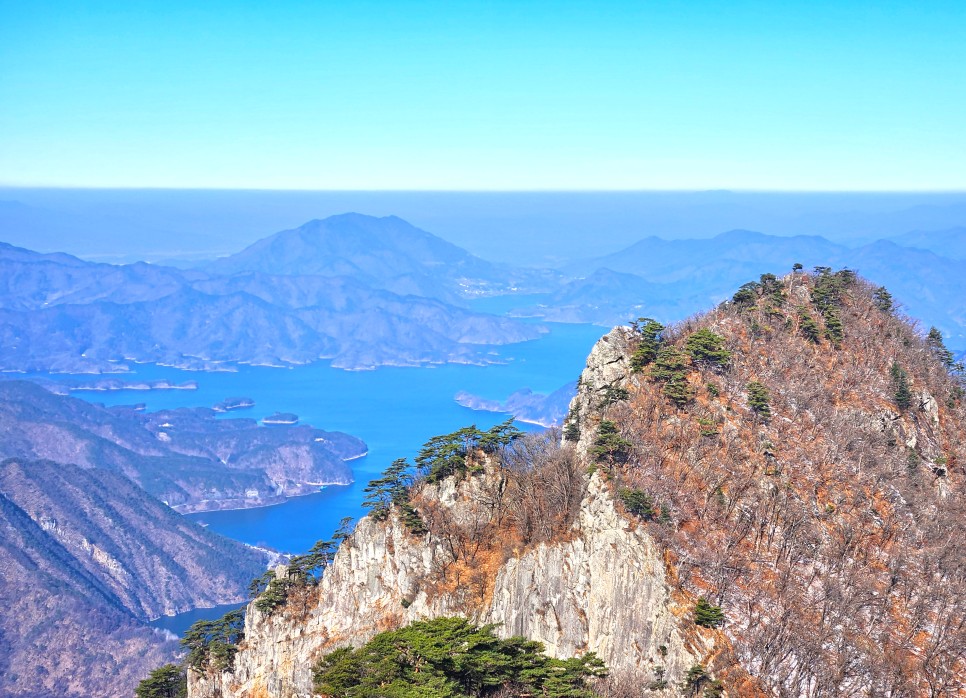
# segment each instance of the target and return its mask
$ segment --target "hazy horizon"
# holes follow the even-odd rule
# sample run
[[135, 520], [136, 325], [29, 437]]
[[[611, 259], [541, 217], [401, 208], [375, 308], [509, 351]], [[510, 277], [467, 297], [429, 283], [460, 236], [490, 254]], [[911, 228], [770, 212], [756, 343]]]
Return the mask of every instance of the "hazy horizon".
[[103, 261], [162, 261], [219, 256], [236, 252], [256, 240], [315, 219], [348, 212], [377, 216], [396, 216], [487, 259], [537, 266], [611, 253], [650, 235], [670, 239], [711, 237], [736, 228], [776, 235], [818, 235], [849, 244], [898, 235], [914, 230], [944, 230], [966, 225], [966, 193], [800, 193], [716, 191], [444, 192], [21, 188], [0, 187], [0, 240], [44, 252], [61, 251]]

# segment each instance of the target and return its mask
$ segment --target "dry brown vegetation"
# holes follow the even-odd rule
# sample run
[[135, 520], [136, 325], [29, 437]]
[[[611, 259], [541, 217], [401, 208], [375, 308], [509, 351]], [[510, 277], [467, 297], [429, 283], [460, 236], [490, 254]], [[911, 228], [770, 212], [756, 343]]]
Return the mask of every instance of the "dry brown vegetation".
[[[966, 416], [962, 378], [950, 371], [943, 349], [927, 342], [922, 331], [882, 300], [873, 286], [850, 273], [825, 272], [766, 279], [733, 302], [664, 330], [658, 343], [683, 364], [683, 381], [669, 391], [650, 360], [620, 386], [612, 386], [582, 428], [615, 426], [609, 448], [589, 449], [617, 492], [645, 492], [647, 512], [638, 519], [662, 547], [675, 598], [687, 610], [700, 596], [723, 608], [726, 622], [719, 630], [691, 627], [695, 633], [725, 633], [727, 640], [707, 663], [708, 674], [722, 680], [728, 696], [826, 696], [943, 697], [966, 696], [966, 507], [963, 500]], [[462, 597], [468, 611], [488, 605], [497, 570], [509, 559], [540, 543], [566, 539], [587, 488], [586, 465], [555, 431], [520, 438], [491, 453], [467, 452], [460, 498], [442, 496], [452, 482], [415, 483], [409, 499], [430, 534], [444, 549], [427, 591]], [[728, 361], [694, 360], [687, 356], [688, 338], [703, 328], [722, 338]], [[600, 683], [599, 694], [619, 698], [641, 694], [641, 685], [611, 681]], [[908, 406], [900, 396], [896, 366], [908, 391]], [[482, 468], [484, 458], [501, 466]]]
[[413, 497], [413, 503], [431, 534], [443, 547], [446, 553], [440, 561], [432, 584], [435, 594], [463, 594], [470, 607], [482, 607], [489, 602], [497, 571], [511, 556], [521, 554], [534, 545], [568, 535], [586, 489], [586, 478], [571, 446], [561, 448], [559, 431], [549, 430], [543, 433], [524, 435], [493, 454], [470, 453], [469, 460], [487, 458], [495, 460], [499, 467], [486, 469], [486, 474], [475, 476], [469, 486], [469, 496], [464, 496], [454, 505], [443, 504], [437, 488], [429, 485]]
[[[661, 344], [684, 350], [687, 337], [704, 327], [721, 336], [732, 357], [722, 365], [690, 363], [686, 370], [690, 399], [679, 406], [669, 399], [646, 366], [628, 382], [629, 398], [608, 407], [605, 416], [633, 446], [628, 460], [607, 465], [616, 487], [640, 488], [648, 493], [662, 515], [646, 525], [667, 549], [672, 571], [684, 593], [706, 596], [726, 611], [725, 631], [733, 641], [740, 663], [780, 696], [966, 696], [966, 573], [962, 458], [966, 419], [959, 377], [950, 374], [940, 349], [929, 345], [915, 326], [876, 296], [876, 288], [849, 273], [815, 273], [798, 273], [751, 288], [741, 303], [731, 302], [664, 331]], [[769, 393], [770, 417], [748, 406], [748, 385], [761, 382]], [[901, 367], [912, 396], [908, 408], [898, 407], [894, 364]], [[816, 286], [832, 290], [833, 302], [816, 298]], [[840, 320], [845, 336], [835, 336], [835, 321]]]

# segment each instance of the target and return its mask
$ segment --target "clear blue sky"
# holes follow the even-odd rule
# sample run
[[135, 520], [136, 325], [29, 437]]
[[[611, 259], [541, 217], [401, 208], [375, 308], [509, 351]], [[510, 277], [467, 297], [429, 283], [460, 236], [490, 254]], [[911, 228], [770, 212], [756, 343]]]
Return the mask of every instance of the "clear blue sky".
[[0, 0], [0, 184], [21, 185], [349, 189], [699, 189], [887, 190], [966, 189], [966, 2], [915, 2], [578, 2], [354, 2], [95, 2]]

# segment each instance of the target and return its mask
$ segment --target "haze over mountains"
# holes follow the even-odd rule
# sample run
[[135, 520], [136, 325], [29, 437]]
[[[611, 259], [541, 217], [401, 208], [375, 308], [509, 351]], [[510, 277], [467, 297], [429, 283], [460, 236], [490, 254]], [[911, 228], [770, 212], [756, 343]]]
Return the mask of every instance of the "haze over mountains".
[[336, 367], [354, 369], [388, 365], [422, 365], [445, 362], [487, 363], [489, 347], [533, 339], [544, 327], [470, 310], [472, 298], [503, 295], [520, 298], [510, 316], [611, 326], [642, 315], [673, 322], [729, 296], [737, 286], [765, 271], [782, 274], [796, 264], [852, 268], [886, 285], [910, 313], [941, 329], [954, 349], [966, 348], [966, 262], [958, 228], [930, 234], [920, 231], [851, 248], [818, 236], [777, 236], [737, 229], [706, 239], [665, 240], [651, 235], [618, 252], [545, 270], [488, 262], [400, 219], [344, 214], [276, 233], [239, 252], [191, 270], [140, 263], [120, 265], [87, 262], [65, 254], [40, 254], [6, 244], [0, 245], [0, 370], [107, 372], [124, 371], [131, 360], [205, 370], [237, 363], [292, 366], [330, 358]]
[[312, 220], [296, 229], [283, 231], [262, 239], [236, 254], [216, 260], [204, 268], [222, 276], [250, 272], [279, 276], [351, 278], [370, 287], [386, 290], [402, 295], [417, 295], [452, 302], [477, 295], [494, 295], [513, 291], [532, 292], [547, 290], [555, 279], [541, 280], [539, 271], [488, 262], [395, 216], [380, 218], [355, 214], [344, 214], [321, 220]]
[[139, 263], [119, 266], [86, 262], [65, 254], [39, 254], [5, 244], [0, 247], [0, 368], [7, 370], [95, 372], [124, 371], [127, 359], [201, 369], [226, 361], [291, 366], [328, 358], [343, 368], [368, 368], [383, 364], [410, 365], [445, 362], [485, 362], [485, 347], [539, 337], [541, 327], [469, 311], [453, 304], [460, 296], [506, 291], [531, 272], [517, 274], [479, 259], [398, 220], [346, 215], [273, 236], [262, 245], [214, 263], [208, 271], [182, 270]]
[[731, 229], [757, 230], [776, 235], [820, 235], [840, 243], [858, 244], [915, 231], [939, 231], [966, 225], [966, 194], [957, 192], [869, 193], [818, 193], [709, 191], [539, 192], [439, 192], [393, 191], [371, 192], [0, 188], [0, 239], [19, 246], [47, 252], [62, 251], [107, 262], [172, 261], [179, 266], [234, 253], [273, 232], [348, 211], [400, 217], [486, 259], [522, 266], [546, 267], [614, 252], [650, 235], [666, 239], [707, 238]]
[[[962, 253], [956, 230], [909, 234], [910, 247], [886, 239], [850, 248], [818, 236], [773, 236], [751, 231], [733, 230], [708, 239], [666, 240], [650, 236], [617, 253], [565, 266], [564, 272], [584, 278], [565, 287], [566, 293], [549, 298], [545, 308], [529, 309], [531, 314], [550, 319], [571, 318], [608, 326], [628, 321], [632, 301], [637, 313], [665, 321], [681, 319], [708, 304], [723, 301], [741, 284], [765, 271], [783, 275], [797, 262], [809, 269], [814, 266], [849, 267], [886, 286], [912, 315], [941, 329], [953, 347], [966, 347], [966, 264], [955, 256]], [[948, 256], [926, 249], [927, 243], [937, 251], [951, 250]], [[624, 275], [608, 274], [602, 269]]]

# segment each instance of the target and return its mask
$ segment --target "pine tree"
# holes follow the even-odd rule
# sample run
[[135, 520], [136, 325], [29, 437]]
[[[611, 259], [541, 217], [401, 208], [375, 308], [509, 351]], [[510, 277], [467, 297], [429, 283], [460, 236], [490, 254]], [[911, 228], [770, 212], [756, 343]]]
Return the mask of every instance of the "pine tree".
[[893, 297], [884, 286], [879, 286], [873, 293], [873, 298], [875, 306], [881, 311], [887, 313], [892, 311], [894, 307]]
[[515, 695], [542, 696], [549, 698], [590, 698], [594, 695], [587, 685], [588, 678], [606, 675], [604, 664], [592, 653], [566, 660], [547, 657], [541, 643], [514, 636], [503, 641], [494, 634], [495, 625], [475, 626], [463, 618], [443, 618], [413, 623], [398, 630], [380, 633], [360, 649], [342, 648], [323, 656], [313, 668], [314, 689], [320, 694], [352, 698], [375, 696], [440, 696], [462, 698], [497, 694], [504, 688]]
[[735, 293], [732, 298], [732, 303], [742, 309], [746, 309], [756, 305], [761, 287], [760, 283], [754, 282], [748, 282], [740, 287]]
[[687, 376], [690, 369], [690, 360], [688, 354], [672, 346], [660, 348], [651, 368], [650, 377], [664, 384], [663, 393], [671, 402], [681, 408], [693, 398], [693, 392], [687, 380]]
[[602, 463], [611, 462], [624, 463], [629, 457], [631, 452], [632, 444], [621, 436], [615, 423], [609, 420], [602, 420], [598, 427], [598, 434], [593, 445], [590, 450], [590, 454], [594, 457], [595, 462]]
[[371, 481], [362, 491], [367, 496], [362, 503], [362, 506], [370, 509], [370, 517], [378, 521], [384, 520], [388, 516], [391, 506], [408, 500], [408, 484], [405, 479], [410, 466], [406, 459], [396, 459], [386, 468], [381, 477]]
[[954, 363], [954, 357], [951, 351], [946, 348], [941, 331], [937, 328], [933, 326], [929, 331], [926, 340], [928, 346], [947, 369], [952, 368]]
[[637, 341], [637, 346], [631, 356], [630, 363], [633, 371], [640, 371], [655, 359], [661, 342], [661, 333], [665, 328], [662, 324], [650, 318], [640, 318], [630, 324]]
[[829, 306], [823, 312], [823, 317], [826, 326], [825, 337], [831, 342], [834, 347], [839, 348], [844, 338], [844, 328], [838, 310], [833, 306]]
[[[229, 671], [233, 668], [237, 645], [244, 637], [244, 609], [238, 609], [229, 612], [217, 620], [203, 620], [195, 622], [184, 634], [180, 644], [189, 651], [185, 660], [190, 667], [197, 669], [210, 667], [220, 671]], [[280, 580], [275, 579], [273, 584]]]
[[768, 418], [771, 414], [770, 405], [770, 394], [767, 388], [760, 382], [754, 381], [747, 384], [748, 402], [749, 407], [755, 412], [764, 418]]
[[694, 362], [711, 366], [721, 367], [727, 364], [731, 357], [731, 352], [724, 348], [725, 339], [707, 328], [701, 328], [689, 336], [685, 343], [685, 349]]
[[893, 398], [895, 403], [900, 410], [904, 410], [910, 407], [912, 400], [912, 394], [909, 385], [907, 372], [895, 361], [890, 369], [890, 374], [893, 382], [894, 390]]
[[566, 420], [563, 435], [564, 440], [571, 442], [575, 442], [579, 441], [581, 435], [580, 424], [580, 416], [579, 409], [575, 406], [570, 409]]
[[629, 513], [639, 518], [646, 520], [651, 520], [655, 518], [656, 512], [652, 498], [643, 489], [625, 488], [618, 489], [618, 497]]
[[799, 331], [807, 340], [813, 343], [818, 344], [821, 338], [821, 334], [818, 325], [812, 317], [804, 308], [799, 308]]
[[152, 671], [149, 676], [141, 681], [135, 689], [135, 698], [184, 698], [187, 694], [187, 677], [184, 669], [174, 664], [167, 664]]
[[724, 612], [721, 607], [713, 605], [703, 596], [698, 599], [695, 606], [694, 613], [694, 620], [697, 625], [708, 628], [717, 628], [724, 624], [725, 620]]

